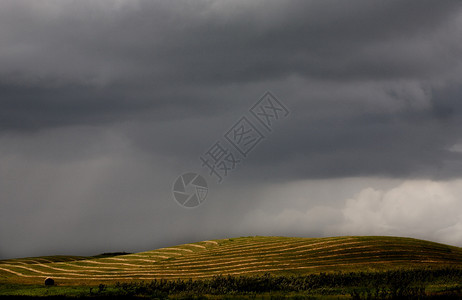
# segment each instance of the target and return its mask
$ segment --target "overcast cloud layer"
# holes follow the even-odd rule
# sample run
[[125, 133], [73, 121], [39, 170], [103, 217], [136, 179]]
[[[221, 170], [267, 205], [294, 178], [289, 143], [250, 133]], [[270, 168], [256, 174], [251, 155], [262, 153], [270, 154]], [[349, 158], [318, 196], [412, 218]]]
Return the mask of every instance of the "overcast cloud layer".
[[[0, 2], [0, 258], [54, 254], [95, 254], [112, 251], [141, 251], [184, 242], [244, 235], [327, 236], [336, 235], [395, 235], [422, 238], [462, 246], [462, 55], [462, 3], [458, 1], [395, 0], [381, 1], [358, 0], [288, 1], [224, 1], [214, 0], [182, 1], [8, 0]], [[202, 168], [199, 156], [224, 134], [269, 89], [290, 109], [290, 115], [278, 124], [270, 134], [221, 185]], [[178, 175], [188, 171], [202, 173], [211, 186], [206, 204], [192, 210], [182, 209], [172, 198], [171, 187]]]

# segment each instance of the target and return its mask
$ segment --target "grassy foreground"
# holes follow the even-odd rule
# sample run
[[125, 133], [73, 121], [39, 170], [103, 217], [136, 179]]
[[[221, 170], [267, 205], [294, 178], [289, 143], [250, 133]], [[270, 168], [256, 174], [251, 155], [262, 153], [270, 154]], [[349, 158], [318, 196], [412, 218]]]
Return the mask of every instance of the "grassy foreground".
[[[105, 257], [54, 256], [6, 260], [0, 261], [0, 295], [20, 295], [113, 296], [122, 294], [126, 296], [152, 296], [159, 292], [160, 299], [176, 291], [176, 296], [190, 293], [215, 295], [220, 293], [237, 295], [242, 292], [250, 297], [267, 293], [280, 293], [299, 297], [310, 295], [335, 295], [339, 297], [361, 297], [361, 293], [376, 293], [377, 297], [381, 288], [385, 296], [400, 292], [409, 293], [435, 292], [452, 291], [458, 292], [462, 279], [462, 248], [410, 238], [388, 237], [343, 237], [321, 238], [255, 237], [239, 238], [207, 241], [164, 248], [146, 252]], [[57, 287], [43, 287], [45, 277], [54, 277]], [[254, 286], [263, 286], [267, 287], [260, 290]], [[397, 282], [393, 281], [395, 277], [400, 278]]]

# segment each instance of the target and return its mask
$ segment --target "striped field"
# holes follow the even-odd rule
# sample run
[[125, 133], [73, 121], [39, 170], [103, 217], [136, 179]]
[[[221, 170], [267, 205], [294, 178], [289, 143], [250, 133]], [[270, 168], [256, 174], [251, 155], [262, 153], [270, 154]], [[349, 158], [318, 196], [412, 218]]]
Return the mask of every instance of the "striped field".
[[440, 267], [448, 266], [455, 267], [462, 267], [462, 248], [415, 239], [394, 237], [343, 237], [321, 238], [257, 237], [238, 238], [198, 242], [133, 254], [102, 258], [69, 256], [56, 256], [20, 259], [0, 260], [0, 283], [42, 283], [46, 277], [53, 277], [58, 284], [71, 285], [109, 283], [139, 280], [166, 279], [208, 278], [217, 275], [254, 275], [268, 273], [281, 275], [332, 272], [376, 271], [409, 268]]

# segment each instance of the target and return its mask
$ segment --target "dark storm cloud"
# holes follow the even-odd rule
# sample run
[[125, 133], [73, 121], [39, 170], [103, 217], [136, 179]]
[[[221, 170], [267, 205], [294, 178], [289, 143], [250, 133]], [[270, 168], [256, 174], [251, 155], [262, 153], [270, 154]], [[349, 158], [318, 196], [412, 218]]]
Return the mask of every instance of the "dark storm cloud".
[[[104, 121], [127, 117], [135, 110], [157, 109], [162, 103], [172, 106], [204, 103], [200, 96], [189, 99], [183, 95], [166, 96], [162, 91], [185, 90], [192, 86], [207, 90], [217, 85], [246, 84], [271, 80], [281, 81], [291, 76], [341, 80], [369, 80], [436, 77], [461, 60], [453, 53], [460, 45], [454, 38], [440, 33], [452, 25], [461, 5], [455, 1], [440, 1], [438, 5], [430, 1], [357, 1], [349, 3], [341, 1], [292, 1], [284, 3], [274, 1], [247, 3], [242, 1], [150, 2], [94, 2], [87, 1], [38, 4], [31, 1], [7, 1], [2, 3], [0, 39], [3, 46], [0, 54], [1, 110], [10, 114], [2, 122], [2, 128], [54, 126], [71, 122]], [[140, 90], [148, 92], [149, 97], [140, 94]], [[214, 106], [204, 102], [209, 108]]]
[[[366, 0], [344, 1], [122, 1], [34, 1], [9, 0], [0, 2], [0, 255], [7, 257], [56, 253], [87, 254], [108, 251], [138, 251], [168, 244], [238, 235], [261, 234], [260, 228], [271, 216], [291, 205], [298, 211], [308, 209], [311, 202], [337, 204], [336, 209], [323, 208], [304, 214], [281, 213], [277, 233], [289, 235], [304, 232], [304, 228], [283, 227], [285, 218], [315, 218], [323, 226], [342, 217], [339, 203], [356, 191], [383, 183], [346, 183], [337, 191], [337, 183], [346, 177], [412, 179], [421, 178], [450, 179], [462, 176], [461, 150], [462, 107], [460, 81], [462, 74], [462, 4], [458, 1], [370, 1]], [[181, 210], [171, 199], [171, 184], [182, 171], [202, 171], [199, 157], [235, 123], [269, 89], [290, 108], [291, 113], [251, 154], [225, 184], [210, 191], [210, 203], [194, 211]], [[309, 189], [317, 189], [317, 197], [307, 198], [296, 193], [311, 194], [304, 189], [296, 189], [287, 202], [259, 193], [269, 184], [279, 187], [284, 200], [285, 185], [307, 179], [325, 180], [322, 189], [313, 183]], [[326, 232], [310, 220], [309, 234]], [[244, 215], [247, 219], [243, 228], [238, 222]], [[353, 205], [361, 206], [362, 196]]]
[[[278, 180], [285, 180], [301, 178], [322, 178], [375, 175], [388, 177], [445, 179], [460, 176], [462, 170], [459, 162], [462, 158], [461, 153], [450, 149], [456, 144], [461, 144], [462, 138], [459, 129], [462, 125], [462, 106], [460, 101], [462, 94], [460, 87], [453, 86], [433, 89], [426, 97], [424, 89], [417, 96], [412, 94], [421, 88], [411, 84], [405, 87], [409, 95], [386, 92], [381, 89], [367, 89], [365, 84], [354, 91], [343, 90], [341, 95], [331, 94], [332, 99], [328, 99], [323, 106], [324, 96], [310, 91], [305, 96], [309, 105], [302, 102], [289, 102], [292, 112], [290, 119], [272, 134], [270, 138], [252, 153], [252, 158], [246, 161], [255, 172], [243, 178], [258, 178], [258, 174], [269, 174]], [[348, 101], [357, 93], [369, 99], [355, 99], [358, 101]], [[397, 86], [390, 90], [400, 91], [402, 87]], [[448, 171], [447, 165], [452, 165]], [[400, 99], [399, 103], [393, 99]], [[327, 86], [320, 89], [331, 88]]]
[[[166, 87], [152, 88], [128, 86], [121, 84], [112, 84], [104, 87], [66, 84], [53, 87], [34, 85], [14, 85], [0, 84], [1, 109], [0, 114], [0, 130], [32, 131], [44, 128], [53, 128], [72, 125], [94, 125], [111, 123], [129, 120], [135, 117], [141, 118], [149, 112], [148, 118], [155, 119], [161, 121], [166, 118], [170, 120], [179, 119], [200, 113], [206, 116], [214, 112], [213, 98], [205, 93], [199, 93], [193, 89], [185, 87], [180, 91], [174, 89], [170, 91]], [[206, 105], [209, 110], [202, 110]], [[183, 101], [188, 98], [188, 102]]]

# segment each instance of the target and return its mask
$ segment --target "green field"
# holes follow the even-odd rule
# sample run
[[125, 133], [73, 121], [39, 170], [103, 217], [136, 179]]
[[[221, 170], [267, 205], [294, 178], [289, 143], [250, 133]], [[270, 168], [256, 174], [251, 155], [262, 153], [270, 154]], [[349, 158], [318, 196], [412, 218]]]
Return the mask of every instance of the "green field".
[[96, 286], [100, 284], [112, 286], [117, 283], [148, 281], [163, 279], [172, 280], [182, 279], [205, 280], [218, 275], [247, 276], [256, 276], [267, 274], [274, 276], [300, 276], [323, 273], [330, 274], [357, 272], [371, 273], [421, 269], [434, 270], [446, 268], [457, 269], [462, 268], [462, 248], [417, 239], [394, 237], [354, 236], [323, 238], [263, 237], [258, 236], [206, 241], [163, 248], [145, 252], [107, 257], [55, 256], [0, 260], [0, 294], [15, 294], [14, 290], [22, 285], [23, 295], [43, 284], [45, 278], [52, 277], [58, 287], [67, 288], [69, 294], [83, 286]]

